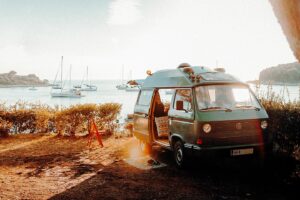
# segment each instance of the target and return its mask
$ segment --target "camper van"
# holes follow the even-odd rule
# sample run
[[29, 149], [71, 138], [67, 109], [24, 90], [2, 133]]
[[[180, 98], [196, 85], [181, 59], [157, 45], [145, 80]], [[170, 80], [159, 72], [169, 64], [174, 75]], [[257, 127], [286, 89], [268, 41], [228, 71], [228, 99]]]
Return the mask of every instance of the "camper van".
[[[261, 155], [267, 150], [271, 148], [272, 137], [267, 133], [268, 121], [268, 116], [265, 110], [248, 85], [219, 69], [215, 70], [206, 67], [196, 66], [191, 66], [188, 64], [182, 64], [174, 69], [157, 71], [147, 77], [139, 93], [134, 110], [134, 120], [133, 131], [134, 135], [140, 142], [142, 148], [149, 151], [153, 145], [158, 145], [162, 147], [173, 151], [176, 164], [180, 167], [184, 167], [188, 154], [197, 155], [203, 155], [211, 153], [215, 153], [228, 156]], [[168, 101], [162, 101], [163, 96], [168, 96]]]

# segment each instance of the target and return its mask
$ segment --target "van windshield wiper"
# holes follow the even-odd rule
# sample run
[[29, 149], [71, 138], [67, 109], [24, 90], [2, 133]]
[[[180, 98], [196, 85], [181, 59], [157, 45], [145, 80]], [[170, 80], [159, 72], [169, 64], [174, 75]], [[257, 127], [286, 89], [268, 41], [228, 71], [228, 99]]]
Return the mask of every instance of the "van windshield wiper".
[[215, 107], [209, 107], [201, 109], [200, 108], [201, 111], [212, 110], [225, 110], [227, 112], [231, 112], [232, 110], [231, 109], [218, 106], [213, 106]]
[[260, 111], [260, 108], [250, 105], [242, 105], [240, 106], [235, 106], [235, 108], [244, 108], [255, 109], [256, 111]]

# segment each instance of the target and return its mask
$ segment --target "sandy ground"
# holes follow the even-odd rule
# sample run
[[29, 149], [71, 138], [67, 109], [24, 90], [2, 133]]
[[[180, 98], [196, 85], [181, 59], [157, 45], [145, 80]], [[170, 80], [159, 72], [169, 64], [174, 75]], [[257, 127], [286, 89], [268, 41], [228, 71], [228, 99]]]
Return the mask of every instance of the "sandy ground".
[[[210, 159], [200, 160], [193, 158], [191, 163], [185, 171], [177, 169], [172, 159], [172, 153], [156, 147], [151, 155], [144, 155], [138, 151], [136, 139], [130, 138], [115, 139], [111, 137], [104, 140], [104, 148], [100, 148], [96, 140], [91, 147], [87, 147], [87, 138], [76, 139], [60, 138], [49, 136], [18, 136], [0, 140], [0, 199], [300, 199], [298, 183], [285, 178], [288, 172], [285, 162], [279, 162], [274, 166], [265, 170], [257, 169], [242, 160], [222, 159]], [[149, 158], [153, 158], [163, 165], [152, 165], [147, 162]], [[284, 174], [279, 170], [284, 168]]]
[[75, 139], [58, 138], [51, 136], [19, 136], [6, 139], [0, 141], [0, 199], [47, 199], [52, 196], [60, 193], [71, 187], [75, 186], [94, 175], [105, 166], [109, 165], [118, 160], [114, 155], [114, 151], [121, 147], [128, 140], [122, 139], [115, 140], [113, 138], [105, 140], [105, 147], [101, 149], [95, 141], [89, 149], [87, 146], [87, 138]]

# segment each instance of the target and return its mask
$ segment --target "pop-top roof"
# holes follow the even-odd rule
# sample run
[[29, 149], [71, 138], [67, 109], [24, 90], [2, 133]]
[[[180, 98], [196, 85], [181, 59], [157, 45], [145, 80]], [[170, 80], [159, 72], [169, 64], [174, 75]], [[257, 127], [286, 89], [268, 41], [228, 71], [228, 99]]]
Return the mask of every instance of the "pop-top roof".
[[223, 72], [219, 72], [206, 67], [196, 66], [191, 67], [187, 67], [179, 68], [168, 70], [161, 70], [154, 73], [146, 78], [142, 88], [151, 88], [155, 87], [160, 88], [185, 87], [192, 87], [197, 85], [213, 83], [243, 83], [231, 75]]

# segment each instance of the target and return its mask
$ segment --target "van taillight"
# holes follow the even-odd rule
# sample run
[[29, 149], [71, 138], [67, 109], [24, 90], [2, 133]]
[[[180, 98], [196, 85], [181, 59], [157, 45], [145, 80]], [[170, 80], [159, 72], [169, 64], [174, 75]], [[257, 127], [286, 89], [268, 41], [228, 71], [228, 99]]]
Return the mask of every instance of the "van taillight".
[[203, 141], [200, 137], [198, 140], [197, 138], [197, 143], [198, 145], [202, 145], [203, 143]]

